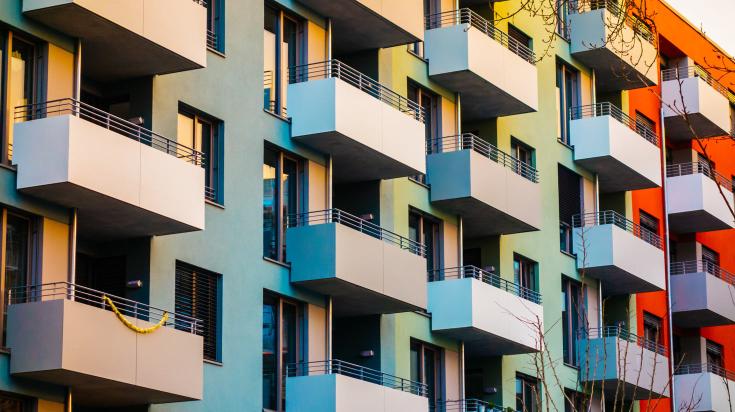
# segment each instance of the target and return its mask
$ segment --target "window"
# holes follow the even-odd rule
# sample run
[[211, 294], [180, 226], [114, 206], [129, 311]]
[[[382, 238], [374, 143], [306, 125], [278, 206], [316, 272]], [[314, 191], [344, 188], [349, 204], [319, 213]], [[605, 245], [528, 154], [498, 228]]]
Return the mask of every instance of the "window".
[[[33, 284], [34, 257], [39, 248], [38, 243], [38, 231], [34, 220], [24, 216], [2, 209], [2, 218], [6, 231], [2, 253], [4, 253], [5, 271], [3, 286], [1, 302], [8, 296], [8, 290], [24, 287]], [[5, 320], [3, 315], [3, 334]]]
[[514, 274], [515, 282], [522, 287], [538, 292], [538, 263], [517, 254], [514, 254]]
[[662, 319], [659, 317], [644, 311], [643, 316], [643, 322], [644, 331], [643, 336], [645, 340], [649, 343], [654, 343], [659, 344], [663, 342], [662, 335]]
[[0, 394], [0, 411], [7, 412], [23, 412], [30, 411], [31, 409], [29, 402], [23, 399], [1, 393]]
[[577, 336], [580, 330], [586, 329], [586, 300], [584, 294], [585, 290], [582, 284], [567, 277], [562, 277], [562, 320], [563, 342], [563, 355], [565, 363], [574, 366], [578, 366], [577, 351]]
[[224, 52], [224, 13], [223, 0], [206, 0], [207, 16], [207, 47], [218, 52]]
[[652, 239], [658, 235], [659, 231], [659, 220], [655, 217], [649, 214], [642, 210], [639, 210], [639, 223], [642, 229], [646, 229], [641, 231], [641, 237], [648, 242], [652, 244]]
[[514, 162], [515, 173], [525, 177], [533, 177], [533, 172], [528, 168], [535, 168], [535, 149], [528, 145], [513, 137], [511, 139], [511, 156], [520, 162]]
[[572, 108], [580, 106], [579, 77], [579, 72], [564, 63], [558, 62], [557, 67], [556, 85], [557, 87], [557, 108], [558, 114], [557, 137], [559, 141], [566, 145], [570, 145], [570, 116]]
[[410, 379], [415, 382], [419, 382], [427, 385], [427, 397], [429, 398], [430, 410], [434, 410], [441, 401], [441, 383], [442, 379], [441, 354], [441, 350], [422, 342], [412, 341], [410, 349]]
[[409, 239], [422, 244], [426, 246], [427, 250], [426, 260], [427, 262], [427, 271], [431, 273], [437, 270], [441, 269], [441, 255], [442, 251], [441, 234], [441, 221], [433, 217], [427, 215], [415, 210], [409, 210]]
[[[516, 40], [520, 45], [520, 46], [524, 46], [531, 50], [533, 50], [532, 38], [525, 33], [520, 30], [516, 27], [510, 24], [508, 26], [508, 36], [511, 38]], [[511, 49], [513, 49], [513, 45], [511, 43]]]
[[[36, 74], [36, 49], [34, 45], [24, 41], [16, 36], [10, 36], [11, 49], [11, 53], [6, 83], [7, 109], [12, 115], [17, 107], [35, 103], [37, 77]], [[12, 124], [8, 129], [7, 134], [7, 161], [12, 160], [13, 144]], [[28, 111], [29, 116], [32, 111]]]
[[175, 278], [175, 312], [201, 320], [203, 333], [203, 349], [204, 359], [214, 361], [221, 360], [219, 343], [220, 301], [220, 289], [221, 275], [181, 262], [177, 260]]
[[277, 296], [266, 293], [264, 296], [262, 330], [262, 341], [263, 347], [262, 354], [263, 368], [262, 372], [263, 386], [263, 409], [285, 411], [284, 380], [288, 365], [295, 364], [303, 361], [304, 318], [302, 305], [292, 301], [283, 299]]
[[[223, 203], [222, 178], [222, 137], [222, 122], [188, 107], [180, 105], [178, 117], [177, 138], [177, 143], [203, 153], [203, 166], [205, 170], [205, 191], [204, 195], [206, 199], [218, 203]], [[186, 156], [190, 153], [183, 152], [179, 155]]]
[[573, 216], [581, 213], [582, 207], [582, 181], [580, 176], [572, 171], [558, 164], [558, 182], [559, 204], [560, 240], [560, 251], [571, 254], [573, 253], [573, 241], [572, 220]]
[[289, 69], [305, 63], [305, 38], [303, 21], [280, 10], [266, 5], [264, 21], [264, 109], [282, 117], [287, 117], [287, 89]]
[[[415, 83], [409, 81], [407, 96], [408, 99], [415, 102], [424, 110], [425, 140], [429, 149], [434, 152], [440, 148], [441, 142], [440, 109], [439, 111], [440, 100], [439, 96]], [[427, 184], [425, 175], [411, 176], [411, 178], [423, 184]]]
[[536, 412], [540, 410], [540, 399], [539, 384], [537, 379], [523, 374], [517, 373], [516, 378], [516, 410], [520, 412]]
[[719, 368], [724, 368], [723, 351], [723, 347], [719, 344], [710, 340], [706, 340], [706, 362], [710, 367]]
[[638, 111], [636, 111], [636, 115], [635, 120], [636, 131], [640, 133], [655, 132], [656, 128], [655, 122]]
[[567, 389], [565, 389], [565, 412], [586, 412], [588, 409], [588, 396], [583, 393]]
[[294, 216], [301, 211], [301, 197], [303, 177], [303, 167], [300, 161], [273, 148], [266, 147], [263, 168], [263, 242], [264, 256], [270, 259], [286, 262], [285, 230], [289, 216]]
[[569, 7], [570, 5], [568, 0], [556, 0], [556, 33], [566, 40], [568, 40], [570, 37], [568, 22]]
[[702, 245], [701, 248], [702, 262], [705, 269], [708, 273], [720, 276], [719, 270], [720, 262], [720, 258], [719, 253], [707, 247]]

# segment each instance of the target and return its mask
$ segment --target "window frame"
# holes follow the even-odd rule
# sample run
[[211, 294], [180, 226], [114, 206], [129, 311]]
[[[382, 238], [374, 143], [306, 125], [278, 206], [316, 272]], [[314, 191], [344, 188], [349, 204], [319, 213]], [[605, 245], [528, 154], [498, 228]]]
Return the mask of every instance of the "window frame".
[[[519, 412], [539, 412], [541, 409], [541, 402], [540, 383], [539, 379], [519, 372], [517, 372], [515, 381], [516, 387], [516, 410]], [[527, 394], [525, 390], [530, 388], [533, 401], [532, 407], [527, 409], [525, 399]], [[520, 383], [521, 392], [518, 391]]]
[[[306, 210], [306, 194], [307, 186], [305, 168], [306, 170], [305, 160], [290, 153], [288, 153], [273, 145], [266, 144], [264, 150], [263, 163], [265, 166], [265, 154], [269, 151], [276, 154], [275, 180], [274, 195], [274, 207], [276, 224], [277, 226], [275, 244], [276, 252], [275, 257], [267, 255], [264, 243], [263, 256], [266, 259], [282, 263], [287, 263], [285, 234], [287, 221], [287, 216], [284, 216], [283, 209], [284, 195], [283, 191], [284, 175], [284, 160], [293, 161], [296, 165], [296, 197], [295, 202], [297, 215]], [[265, 181], [263, 178], [263, 187], [265, 190]], [[263, 227], [265, 230], [265, 218], [263, 221]]]
[[[409, 207], [408, 215], [409, 217], [409, 239], [410, 233], [411, 216], [416, 216], [418, 219], [418, 239], [411, 239], [423, 245], [428, 245], [426, 241], [426, 232], [425, 228], [428, 226], [436, 227], [436, 231], [432, 233], [435, 237], [432, 251], [427, 250], [427, 270], [432, 271], [438, 270], [444, 268], [444, 243], [443, 241], [444, 227], [442, 220], [413, 207]], [[428, 266], [429, 262], [428, 257], [430, 252], [432, 252], [432, 259], [434, 268], [430, 269]]]
[[[45, 92], [45, 81], [42, 77], [42, 70], [38, 67], [44, 60], [42, 53], [43, 47], [31, 39], [12, 30], [6, 30], [0, 36], [0, 53], [2, 57], [2, 63], [0, 67], [1, 85], [2, 108], [5, 114], [2, 120], [2, 139], [1, 162], [7, 165], [12, 165], [12, 147], [10, 143], [13, 133], [14, 116], [15, 110], [10, 101], [9, 85], [13, 82], [11, 74], [12, 53], [16, 42], [25, 44], [31, 47], [32, 60], [29, 65], [31, 78], [29, 82], [31, 87], [29, 104], [37, 103]], [[26, 115], [31, 116], [31, 110]]]
[[[557, 111], [558, 110], [557, 140], [566, 146], [571, 147], [570, 131], [571, 127], [571, 108], [580, 106], [581, 102], [581, 89], [580, 72], [575, 68], [569, 64], [561, 60], [557, 60], [556, 65]], [[572, 85], [567, 85], [568, 77], [572, 80]], [[568, 90], [573, 94], [570, 96], [566, 95]]]
[[[562, 298], [564, 306], [562, 312], [562, 333], [567, 342], [563, 341], [563, 358], [566, 365], [574, 367], [579, 367], [577, 356], [577, 337], [581, 330], [587, 330], [586, 318], [587, 314], [587, 305], [586, 288], [583, 283], [562, 275]], [[573, 303], [572, 299], [573, 293], [573, 287], [577, 287], [576, 296], [578, 304], [578, 308], [573, 308]], [[577, 328], [569, 328], [574, 324], [575, 314]]]
[[[223, 136], [224, 122], [214, 117], [181, 102], [179, 102], [178, 116], [184, 116], [191, 119], [193, 123], [194, 130], [192, 130], [193, 141], [193, 145], [192, 149], [203, 153], [203, 158], [202, 167], [205, 171], [205, 188], [204, 197], [206, 201], [212, 202], [220, 205], [224, 204], [224, 192], [223, 188], [224, 176], [223, 154], [224, 154]], [[207, 138], [209, 150], [207, 154], [205, 150], [205, 136], [197, 134], [198, 124], [208, 124], [210, 132]], [[177, 130], [177, 143], [179, 140], [179, 130]]]
[[[647, 311], [643, 311], [642, 317], [643, 329], [643, 336], [645, 340], [659, 344], [663, 344], [663, 331], [664, 323], [662, 318]], [[653, 340], [650, 338], [651, 332], [655, 335]]]
[[[417, 347], [418, 359], [418, 375], [417, 382], [427, 385], [427, 391], [430, 386], [427, 382], [426, 369], [426, 361], [427, 351], [433, 352], [434, 360], [434, 389], [435, 387], [434, 399], [429, 398], [430, 394], [427, 392], [427, 397], [429, 400], [430, 410], [435, 410], [431, 407], [436, 407], [440, 405], [445, 396], [444, 389], [445, 374], [444, 376], [443, 348], [412, 338], [410, 341], [410, 351]], [[433, 400], [434, 405], [431, 404]]]
[[[181, 260], [175, 260], [175, 269], [174, 305], [176, 313], [182, 313], [197, 319], [201, 319], [203, 323], [202, 335], [203, 339], [203, 361], [208, 362], [222, 363], [222, 291], [223, 275], [197, 266]], [[209, 337], [206, 319], [202, 319], [198, 312], [198, 308], [195, 302], [188, 305], [188, 311], [178, 308], [184, 306], [184, 302], [179, 302], [179, 296], [184, 296], [184, 293], [179, 293], [179, 284], [185, 281], [179, 278], [180, 274], [185, 274], [191, 277], [190, 283], [197, 283], [197, 276], [203, 276], [210, 279], [207, 280], [208, 284], [215, 288], [214, 295], [215, 300], [213, 309], [209, 304], [207, 311], [214, 311], [214, 318], [215, 325]], [[210, 343], [214, 351], [214, 354], [208, 354], [206, 347], [208, 338], [212, 340]], [[196, 297], [192, 297], [187, 292], [185, 296], [192, 302], [196, 301]]]
[[224, 54], [225, 50], [225, 44], [224, 40], [225, 34], [224, 26], [225, 22], [224, 5], [224, 0], [206, 0], [205, 5], [207, 12], [207, 49], [214, 52]]
[[[293, 21], [296, 25], [296, 45], [297, 49], [296, 58], [296, 66], [304, 64], [308, 61], [308, 51], [306, 27], [306, 20], [301, 17], [282, 8], [279, 4], [272, 1], [265, 1], [265, 8], [269, 9], [274, 12], [276, 21], [274, 29], [275, 29], [274, 72], [271, 78], [273, 83], [272, 87], [275, 100], [269, 101], [268, 106], [263, 108], [263, 110], [284, 119], [287, 118], [287, 88], [289, 83], [288, 72], [290, 68], [287, 61], [286, 67], [284, 67], [283, 59], [284, 23], [286, 19]], [[266, 75], [267, 72], [264, 66], [264, 86], [267, 78]], [[265, 20], [263, 23], [265, 27]]]
[[[513, 256], [514, 280], [515, 283], [532, 291], [539, 292], [539, 263], [518, 253], [514, 253]], [[528, 281], [531, 285], [524, 284], [526, 276], [524, 273], [524, 268], [530, 267], [532, 272], [528, 276]], [[518, 268], [516, 268], [516, 262], [518, 262]]]

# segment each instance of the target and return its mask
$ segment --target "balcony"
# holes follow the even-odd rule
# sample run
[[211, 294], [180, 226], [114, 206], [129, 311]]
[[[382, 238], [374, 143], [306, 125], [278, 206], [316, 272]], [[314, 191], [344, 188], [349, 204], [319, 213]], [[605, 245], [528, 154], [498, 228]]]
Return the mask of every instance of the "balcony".
[[600, 191], [605, 192], [617, 192], [660, 187], [662, 182], [660, 152], [656, 133], [646, 126], [635, 121], [614, 105], [606, 102], [596, 104], [571, 108], [570, 137], [574, 152], [574, 161], [587, 169], [599, 175]]
[[493, 24], [469, 9], [461, 9], [427, 16], [426, 21], [425, 46], [425, 56], [428, 61], [429, 74], [433, 80], [450, 89], [461, 93], [462, 101], [462, 117], [465, 122], [538, 111], [538, 75], [533, 51], [497, 28]]
[[423, 0], [405, 0], [401, 1], [387, 0], [300, 0], [298, 1], [321, 15], [332, 19], [333, 31], [338, 34], [333, 37], [333, 45], [336, 54], [346, 54], [360, 51], [377, 49], [412, 43], [423, 40]]
[[416, 103], [401, 96], [356, 70], [336, 60], [290, 68], [290, 84], [288, 88], [288, 113], [292, 120], [292, 138], [296, 141], [333, 157], [334, 175], [335, 181], [362, 181], [405, 177], [425, 173], [425, 138], [424, 111]]
[[[200, 321], [180, 314], [171, 313], [137, 302], [109, 295], [99, 291], [68, 283], [59, 283], [10, 289], [7, 313], [7, 345], [13, 353], [10, 359], [10, 374], [15, 377], [73, 388], [75, 405], [98, 407], [114, 407], [199, 400], [203, 394], [203, 342], [201, 334], [203, 327]], [[155, 330], [148, 333], [133, 332], [132, 327]], [[110, 310], [112, 302], [120, 315]]]
[[23, 14], [67, 35], [82, 40], [84, 75], [103, 82], [197, 69], [206, 66], [207, 12], [203, 0], [132, 0], [116, 2], [79, 0], [22, 0]]
[[735, 95], [702, 68], [698, 66], [669, 69], [662, 71], [662, 104], [667, 138], [673, 141], [686, 141], [696, 138], [706, 138], [727, 135], [731, 129], [730, 102], [735, 102]]
[[675, 372], [674, 385], [676, 396], [676, 411], [702, 412], [709, 411], [731, 411], [731, 398], [735, 390], [735, 373], [725, 370], [720, 366], [712, 364], [691, 364], [678, 366]]
[[625, 10], [620, 10], [617, 0], [592, 0], [579, 4], [578, 9], [570, 8], [569, 23], [572, 55], [588, 67], [594, 69], [597, 81], [597, 90], [603, 92], [617, 91], [652, 86], [658, 84], [658, 73], [657, 52], [654, 35], [646, 25]]
[[541, 226], [541, 194], [537, 169], [501, 151], [486, 141], [472, 134], [464, 134], [460, 136], [449, 136], [432, 142], [427, 149], [427, 181], [431, 185], [430, 198], [434, 204], [463, 217], [464, 221], [464, 236], [470, 238], [494, 235], [519, 233], [539, 230]]
[[603, 282], [603, 291], [607, 295], [629, 294], [665, 290], [665, 264], [661, 238], [656, 234], [636, 224], [614, 211], [605, 211], [597, 213], [590, 213], [573, 216], [573, 250], [577, 258], [577, 268], [586, 275], [596, 278]]
[[428, 309], [432, 317], [432, 332], [440, 333], [465, 342], [467, 353], [473, 356], [495, 356], [537, 352], [539, 349], [540, 333], [543, 329], [543, 309], [541, 305], [541, 295], [537, 292], [506, 280], [496, 274], [471, 266], [447, 269], [430, 273], [428, 291], [429, 300]]
[[151, 131], [71, 98], [34, 105], [18, 107], [14, 129], [13, 163], [17, 164], [17, 189], [26, 194], [71, 208], [78, 208], [79, 231], [90, 238], [104, 240], [172, 234], [204, 229], [204, 174], [202, 153], [174, 142]]
[[473, 399], [464, 399], [460, 400], [450, 400], [439, 402], [434, 410], [436, 412], [507, 412], [503, 409], [499, 408], [481, 400]]
[[332, 297], [340, 316], [395, 313], [425, 309], [427, 296], [426, 265], [426, 247], [409, 239], [383, 229], [372, 223], [337, 209], [290, 215], [286, 236], [288, 257], [291, 263], [291, 282], [310, 290]]
[[679, 233], [691, 233], [731, 229], [735, 227], [735, 220], [730, 209], [735, 203], [735, 198], [732, 191], [733, 185], [732, 181], [718, 173], [707, 163], [694, 162], [686, 163], [667, 165], [667, 184], [669, 225], [672, 231]]
[[626, 330], [618, 327], [607, 327], [602, 329], [595, 328], [586, 333], [582, 331], [578, 337], [578, 362], [580, 369], [580, 382], [585, 383], [594, 383], [596, 388], [604, 391], [611, 398], [630, 400], [656, 399], [669, 396], [669, 363], [667, 348], [660, 344], [630, 333]]
[[428, 390], [426, 385], [383, 373], [372, 369], [338, 360], [324, 361], [294, 364], [288, 365], [286, 384], [286, 409], [290, 412], [342, 412], [363, 411], [386, 412], [429, 412]]
[[672, 262], [670, 268], [671, 273], [672, 313], [674, 324], [679, 327], [694, 328], [735, 324], [735, 307], [731, 298], [735, 295], [735, 275], [721, 268], [711, 261], [705, 260], [697, 261]]

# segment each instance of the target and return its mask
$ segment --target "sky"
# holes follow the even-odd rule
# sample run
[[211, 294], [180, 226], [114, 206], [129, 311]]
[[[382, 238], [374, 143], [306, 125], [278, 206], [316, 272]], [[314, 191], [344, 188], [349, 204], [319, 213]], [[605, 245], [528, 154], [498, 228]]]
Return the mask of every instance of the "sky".
[[722, 48], [731, 56], [735, 56], [735, 0], [664, 0], [670, 5], [678, 11], [697, 27], [703, 29], [704, 33]]

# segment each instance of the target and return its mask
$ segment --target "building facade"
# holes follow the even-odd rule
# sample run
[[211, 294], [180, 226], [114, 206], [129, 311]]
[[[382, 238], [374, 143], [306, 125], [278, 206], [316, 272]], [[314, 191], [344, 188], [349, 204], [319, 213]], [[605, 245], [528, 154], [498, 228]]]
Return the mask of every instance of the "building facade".
[[369, 1], [361, 0], [141, 0], [117, 2], [82, 0], [9, 0], [2, 5], [2, 89], [0, 301], [4, 309], [0, 377], [0, 411], [309, 411], [658, 410], [727, 411], [734, 382], [735, 262], [733, 129], [735, 65], [727, 54], [661, 0], [540, 2], [536, 10], [520, 1], [434, 0]]

